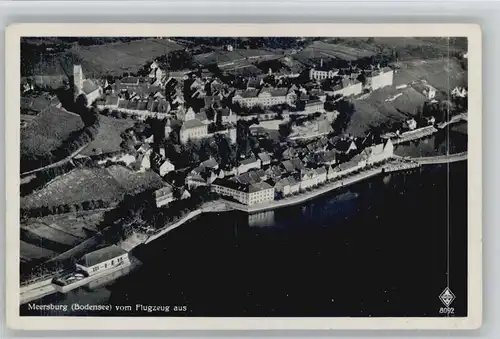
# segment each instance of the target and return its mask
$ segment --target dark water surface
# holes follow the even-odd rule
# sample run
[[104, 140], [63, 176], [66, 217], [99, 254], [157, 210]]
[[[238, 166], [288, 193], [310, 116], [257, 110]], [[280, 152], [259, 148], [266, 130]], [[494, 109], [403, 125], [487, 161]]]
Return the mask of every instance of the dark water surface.
[[[447, 165], [427, 166], [410, 173], [400, 173], [372, 178], [304, 204], [249, 216], [240, 212], [205, 214], [148, 245], [136, 248], [135, 255], [144, 263], [137, 271], [120, 279], [113, 284], [90, 292], [79, 289], [66, 295], [49, 296], [36, 302], [70, 305], [75, 302], [97, 304], [132, 305], [133, 311], [102, 312], [98, 315], [183, 316], [350, 316], [354, 317], [437, 316], [442, 305], [438, 297], [448, 283], [456, 298], [453, 304], [455, 316], [467, 316], [467, 161]], [[135, 311], [136, 304], [149, 305], [170, 305], [170, 313]], [[48, 315], [32, 311], [23, 306], [20, 312], [27, 315]], [[83, 312], [63, 312], [67, 315], [96, 314]]]

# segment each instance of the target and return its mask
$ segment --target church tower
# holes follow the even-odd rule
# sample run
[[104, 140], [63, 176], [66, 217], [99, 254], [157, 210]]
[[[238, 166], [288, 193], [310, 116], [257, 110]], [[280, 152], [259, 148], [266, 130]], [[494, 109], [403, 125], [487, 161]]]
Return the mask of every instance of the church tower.
[[76, 98], [82, 91], [84, 78], [83, 77], [83, 73], [81, 65], [74, 65], [73, 70], [73, 78], [74, 92]]

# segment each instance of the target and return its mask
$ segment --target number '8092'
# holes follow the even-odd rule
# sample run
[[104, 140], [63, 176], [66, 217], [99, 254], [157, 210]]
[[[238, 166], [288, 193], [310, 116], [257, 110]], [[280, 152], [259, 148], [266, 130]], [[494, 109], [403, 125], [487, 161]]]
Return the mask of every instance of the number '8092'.
[[439, 311], [440, 314], [454, 314], [454, 308], [452, 307], [441, 307]]

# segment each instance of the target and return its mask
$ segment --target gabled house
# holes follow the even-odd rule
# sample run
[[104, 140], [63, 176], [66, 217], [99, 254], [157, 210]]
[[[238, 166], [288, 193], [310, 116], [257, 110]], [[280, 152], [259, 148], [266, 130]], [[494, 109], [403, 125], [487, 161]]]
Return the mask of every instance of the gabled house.
[[260, 159], [263, 166], [269, 165], [271, 163], [271, 159], [269, 155], [266, 153], [263, 152], [258, 154], [259, 159]]
[[251, 157], [240, 161], [240, 165], [237, 168], [237, 174], [245, 173], [246, 172], [253, 168], [260, 169], [261, 167], [261, 160], [256, 158], [257, 157], [253, 156]]
[[168, 173], [175, 170], [175, 166], [167, 159], [163, 161], [159, 167], [159, 173], [162, 177]]

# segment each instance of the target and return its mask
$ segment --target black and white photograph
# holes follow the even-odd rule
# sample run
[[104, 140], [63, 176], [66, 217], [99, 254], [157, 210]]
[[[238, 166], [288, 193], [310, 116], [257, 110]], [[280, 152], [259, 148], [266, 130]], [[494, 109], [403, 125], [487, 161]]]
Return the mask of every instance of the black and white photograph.
[[469, 35], [418, 36], [399, 36], [396, 29], [393, 34], [335, 35], [335, 30], [323, 31], [321, 36], [259, 35], [188, 35], [89, 35], [83, 28], [80, 35], [38, 35], [36, 30], [18, 40], [18, 107], [17, 136], [18, 176], [12, 179], [19, 195], [14, 228], [17, 253], [7, 253], [17, 265], [14, 309], [22, 319], [57, 317], [61, 323], [76, 317], [120, 318], [123, 323], [139, 318], [383, 318], [457, 320], [471, 318], [471, 279], [482, 280], [470, 272], [471, 234], [482, 225], [471, 223], [470, 148], [473, 136], [468, 119], [480, 119], [480, 108], [473, 107], [468, 92], [479, 92], [468, 80], [482, 70], [470, 66], [471, 40]]

